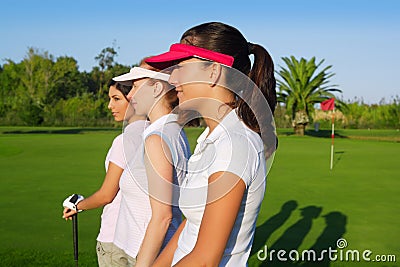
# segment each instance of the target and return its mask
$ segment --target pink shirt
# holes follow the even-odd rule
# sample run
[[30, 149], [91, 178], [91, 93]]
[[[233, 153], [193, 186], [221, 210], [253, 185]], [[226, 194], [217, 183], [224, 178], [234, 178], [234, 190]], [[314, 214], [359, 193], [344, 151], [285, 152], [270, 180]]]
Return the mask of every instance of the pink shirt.
[[[105, 164], [106, 172], [108, 169], [109, 161], [124, 169], [126, 168], [127, 156], [123, 147], [129, 145], [129, 151], [137, 151], [137, 147], [134, 146], [139, 146], [142, 141], [142, 134], [147, 123], [143, 120], [133, 122], [126, 127], [124, 131], [128, 130], [132, 133], [129, 137], [137, 140], [127, 141], [123, 139], [123, 134], [118, 135], [114, 140], [111, 147], [108, 152], [106, 157]], [[100, 231], [97, 240], [101, 242], [113, 242], [114, 238], [115, 230], [120, 209], [121, 197], [120, 190], [112, 202], [104, 206], [102, 215], [101, 216], [101, 222]]]

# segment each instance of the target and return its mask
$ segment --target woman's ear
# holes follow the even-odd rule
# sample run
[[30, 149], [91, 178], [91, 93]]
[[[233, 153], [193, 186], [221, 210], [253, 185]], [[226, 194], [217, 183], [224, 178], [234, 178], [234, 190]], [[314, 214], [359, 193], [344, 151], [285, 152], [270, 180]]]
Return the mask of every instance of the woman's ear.
[[218, 82], [221, 76], [222, 70], [222, 68], [220, 64], [218, 63], [213, 63], [210, 68], [210, 81], [209, 83], [212, 88], [214, 86], [219, 83]]
[[157, 81], [153, 86], [153, 97], [156, 98], [157, 98], [162, 95], [164, 87], [164, 86], [161, 82]]

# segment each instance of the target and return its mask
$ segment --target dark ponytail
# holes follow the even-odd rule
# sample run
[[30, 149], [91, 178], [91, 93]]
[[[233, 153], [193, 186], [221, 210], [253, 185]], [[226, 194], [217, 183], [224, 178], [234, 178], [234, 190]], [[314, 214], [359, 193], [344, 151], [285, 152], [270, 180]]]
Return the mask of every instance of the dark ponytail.
[[[249, 43], [237, 29], [231, 26], [218, 22], [211, 22], [196, 26], [186, 31], [181, 38], [181, 43], [187, 44], [200, 47], [217, 52], [233, 56], [234, 62], [232, 67], [240, 71], [249, 77], [254, 84], [250, 86], [244, 86], [245, 90], [240, 97], [236, 97], [235, 103], [229, 103], [233, 108], [237, 108], [237, 114], [249, 128], [259, 133], [268, 149], [267, 154], [272, 153], [275, 149], [277, 144], [273, 116], [277, 100], [276, 93], [276, 81], [274, 75], [274, 65], [271, 57], [265, 48], [257, 44]], [[269, 105], [270, 113], [267, 107], [261, 105], [262, 101], [258, 99], [260, 95], [257, 90], [260, 90]], [[252, 67], [249, 55], [254, 55], [254, 62]]]
[[266, 49], [261, 46], [257, 44], [248, 43], [248, 47], [249, 53], [254, 55], [254, 61], [253, 66], [249, 74], [250, 79], [255, 83], [262, 92], [266, 99], [268, 103], [273, 114], [275, 109], [277, 100], [276, 93], [276, 81], [274, 75], [274, 64], [272, 59]]
[[[248, 53], [254, 55], [254, 62], [248, 77], [255, 83], [266, 99], [271, 112], [265, 112], [266, 107], [261, 106], [258, 101], [253, 98], [257, 97], [257, 88], [253, 88], [251, 99], [252, 107], [257, 115], [257, 119], [254, 117], [247, 118], [254, 127], [258, 127], [258, 132], [264, 131], [262, 137], [267, 150], [267, 156], [271, 155], [276, 149], [278, 145], [278, 140], [275, 131], [275, 126], [273, 116], [277, 102], [276, 91], [276, 80], [274, 76], [274, 64], [272, 58], [265, 48], [257, 44], [248, 43]], [[237, 113], [242, 114], [242, 117], [247, 116], [244, 114], [250, 114], [254, 113], [250, 109], [249, 105], [243, 101], [244, 103], [239, 104]]]

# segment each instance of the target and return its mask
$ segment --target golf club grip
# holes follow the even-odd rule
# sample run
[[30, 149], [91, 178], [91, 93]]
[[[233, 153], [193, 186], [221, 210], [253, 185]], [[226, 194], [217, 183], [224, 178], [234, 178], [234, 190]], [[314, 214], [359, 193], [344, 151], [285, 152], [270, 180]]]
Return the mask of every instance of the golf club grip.
[[73, 236], [74, 254], [74, 259], [77, 264], [78, 260], [78, 221], [77, 214], [74, 214], [72, 217], [73, 232]]
[[75, 204], [78, 199], [78, 195], [76, 194], [75, 194], [71, 197], [70, 202]]

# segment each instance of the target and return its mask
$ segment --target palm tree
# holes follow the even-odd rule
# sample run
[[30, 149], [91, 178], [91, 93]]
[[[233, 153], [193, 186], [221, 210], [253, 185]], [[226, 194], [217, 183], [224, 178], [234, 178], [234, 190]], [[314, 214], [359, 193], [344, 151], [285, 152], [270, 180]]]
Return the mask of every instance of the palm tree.
[[287, 69], [281, 66], [281, 70], [277, 72], [281, 79], [277, 79], [278, 87], [278, 102], [285, 103], [288, 114], [291, 115], [293, 128], [294, 127], [295, 134], [304, 135], [304, 129], [309, 122], [310, 115], [314, 109], [314, 104], [319, 103], [334, 96], [331, 92], [342, 92], [340, 89], [334, 88], [338, 85], [329, 85], [329, 79], [336, 74], [327, 71], [333, 66], [330, 65], [326, 67], [321, 71], [317, 72], [318, 67], [325, 61], [323, 60], [316, 64], [315, 56], [308, 61], [302, 57], [299, 62], [294, 56], [289, 57], [283, 57], [282, 60], [286, 63]]

